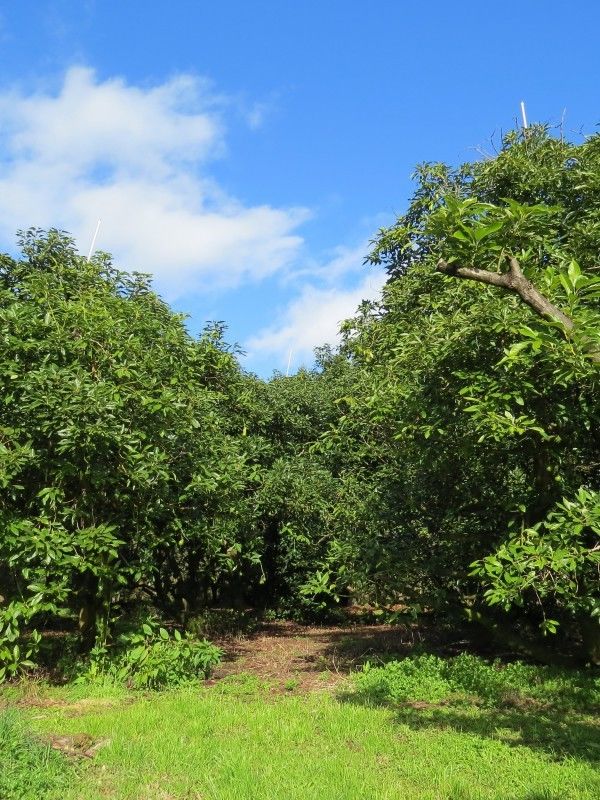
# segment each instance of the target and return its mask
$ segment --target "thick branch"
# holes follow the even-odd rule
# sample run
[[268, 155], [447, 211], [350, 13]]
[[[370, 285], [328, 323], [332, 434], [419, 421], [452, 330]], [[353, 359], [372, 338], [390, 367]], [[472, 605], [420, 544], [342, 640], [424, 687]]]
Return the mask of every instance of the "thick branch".
[[[552, 303], [543, 295], [535, 287], [524, 275], [516, 258], [509, 257], [509, 270], [504, 273], [496, 273], [472, 267], [462, 267], [455, 264], [450, 264], [441, 258], [437, 265], [437, 271], [455, 277], [497, 286], [516, 293], [523, 301], [539, 315], [560, 323], [568, 333], [576, 327], [573, 320]], [[591, 345], [587, 348], [592, 361], [600, 364], [600, 352], [595, 345]]]
[[565, 314], [538, 291], [535, 287], [524, 275], [516, 258], [512, 257], [509, 260], [509, 271], [505, 273], [496, 273], [471, 267], [461, 267], [454, 264], [449, 264], [441, 258], [436, 269], [442, 273], [456, 277], [494, 285], [516, 293], [531, 308], [539, 315], [553, 320], [562, 324], [567, 331], [571, 331], [574, 327], [574, 321]]

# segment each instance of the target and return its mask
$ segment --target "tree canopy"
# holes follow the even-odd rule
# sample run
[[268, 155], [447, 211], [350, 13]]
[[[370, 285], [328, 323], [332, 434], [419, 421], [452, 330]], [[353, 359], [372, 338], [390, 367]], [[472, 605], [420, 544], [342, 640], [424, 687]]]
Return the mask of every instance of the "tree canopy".
[[273, 606], [306, 616], [349, 601], [402, 606], [406, 613], [452, 614], [466, 611], [475, 620], [508, 620], [530, 633], [558, 634], [574, 652], [583, 640], [588, 658], [600, 660], [600, 385], [600, 135], [574, 145], [537, 127], [507, 135], [497, 155], [458, 168], [430, 162], [417, 168], [415, 193], [404, 216], [376, 235], [368, 261], [384, 265], [389, 275], [380, 303], [364, 304], [355, 318], [344, 323], [342, 347], [320, 351], [315, 369], [262, 381], [242, 369], [221, 325], [210, 325], [198, 339], [153, 291], [148, 276], [118, 271], [105, 253], [83, 260], [66, 234], [31, 230], [21, 236], [22, 259], [0, 258], [0, 670], [9, 675], [33, 661], [47, 624], [77, 624], [83, 649], [110, 636], [114, 620], [144, 602], [182, 620], [195, 609], [217, 604]]
[[598, 621], [599, 410], [600, 294], [600, 137], [573, 146], [540, 127], [508, 135], [498, 156], [453, 169], [441, 164], [425, 164], [417, 170], [418, 188], [406, 214], [376, 237], [369, 260], [385, 265], [390, 276], [381, 303], [347, 325], [346, 349], [358, 368], [369, 375], [339, 430], [353, 441], [365, 473], [375, 480], [390, 521], [378, 531], [390, 559], [400, 559], [392, 573], [397, 577], [409, 569], [407, 584], [429, 604], [474, 603], [476, 599], [533, 617], [547, 631], [555, 631], [560, 620]]

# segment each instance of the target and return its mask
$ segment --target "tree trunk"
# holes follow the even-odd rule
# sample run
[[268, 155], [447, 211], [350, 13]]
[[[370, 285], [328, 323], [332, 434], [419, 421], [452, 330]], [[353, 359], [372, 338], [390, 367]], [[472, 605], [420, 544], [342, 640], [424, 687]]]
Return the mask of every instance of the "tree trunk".
[[600, 666], [600, 620], [588, 617], [581, 622], [581, 626], [583, 649], [584, 658], [586, 663], [590, 663], [596, 666]]
[[87, 652], [92, 649], [95, 643], [96, 637], [98, 614], [100, 603], [98, 581], [96, 576], [89, 572], [83, 574], [81, 587], [78, 594], [79, 600], [78, 626], [80, 637], [80, 645], [82, 652]]

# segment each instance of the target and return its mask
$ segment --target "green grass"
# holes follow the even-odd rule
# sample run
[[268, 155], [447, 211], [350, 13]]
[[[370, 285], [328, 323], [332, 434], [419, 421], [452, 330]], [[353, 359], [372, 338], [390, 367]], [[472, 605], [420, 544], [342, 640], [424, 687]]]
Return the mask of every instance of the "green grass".
[[339, 700], [325, 693], [300, 694], [292, 688], [276, 695], [255, 676], [241, 676], [207, 688], [134, 696], [113, 695], [103, 703], [101, 694], [82, 700], [80, 687], [51, 691], [64, 704], [32, 709], [29, 722], [40, 733], [87, 735], [106, 742], [92, 760], [81, 760], [62, 790], [64, 800], [275, 800], [559, 800], [592, 800], [600, 796], [597, 720], [581, 711], [484, 707], [464, 704], [460, 707], [433, 705], [422, 708], [365, 704], [359, 692]]
[[365, 702], [399, 702], [414, 701], [437, 702], [444, 701], [458, 703], [465, 701], [491, 707], [518, 706], [589, 713], [600, 713], [600, 675], [594, 670], [581, 670], [526, 664], [519, 662], [504, 663], [498, 660], [491, 663], [471, 654], [463, 653], [453, 658], [445, 659], [430, 653], [391, 661], [379, 666], [365, 665], [362, 671], [354, 676], [355, 694]]
[[72, 777], [71, 771], [63, 759], [48, 746], [37, 741], [26, 731], [21, 718], [15, 710], [0, 710], [0, 800], [41, 800], [41, 798], [60, 798], [65, 781], [70, 781]]

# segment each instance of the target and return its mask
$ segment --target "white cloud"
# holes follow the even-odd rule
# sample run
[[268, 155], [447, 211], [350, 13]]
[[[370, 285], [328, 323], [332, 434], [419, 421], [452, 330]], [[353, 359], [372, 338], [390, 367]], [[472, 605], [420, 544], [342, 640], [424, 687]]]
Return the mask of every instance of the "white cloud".
[[355, 286], [343, 289], [330, 287], [320, 288], [310, 285], [304, 287], [297, 298], [292, 301], [280, 316], [279, 322], [272, 326], [265, 328], [247, 342], [248, 355], [251, 359], [259, 354], [275, 356], [281, 364], [285, 363], [291, 350], [293, 364], [310, 363], [314, 348], [327, 343], [334, 344], [339, 341], [339, 326], [342, 321], [354, 315], [361, 301], [375, 299], [379, 296], [381, 288], [385, 282], [386, 276], [382, 270], [372, 270]]
[[246, 112], [246, 120], [248, 125], [251, 130], [258, 130], [263, 124], [268, 111], [270, 110], [268, 104], [264, 103], [254, 103], [250, 109]]
[[97, 247], [109, 249], [124, 267], [153, 273], [170, 300], [186, 291], [202, 288], [229, 287], [270, 275], [291, 264], [303, 242], [296, 229], [309, 216], [306, 209], [245, 206], [222, 190], [208, 175], [207, 162], [225, 153], [224, 129], [221, 117], [222, 100], [211, 93], [207, 84], [194, 76], [180, 76], [153, 88], [139, 88], [118, 79], [99, 81], [88, 68], [76, 67], [69, 70], [58, 94], [26, 94], [15, 90], [0, 93], [0, 238], [11, 241], [16, 229], [33, 226], [63, 228], [72, 232], [85, 254], [98, 218], [103, 220]]
[[320, 261], [309, 261], [294, 270], [290, 277], [294, 279], [301, 277], [306, 277], [319, 280], [326, 284], [338, 283], [357, 273], [364, 274], [365, 269], [364, 265], [365, 255], [369, 250], [369, 242], [365, 240], [355, 246], [339, 245], [331, 249], [327, 255], [329, 256], [324, 263]]

